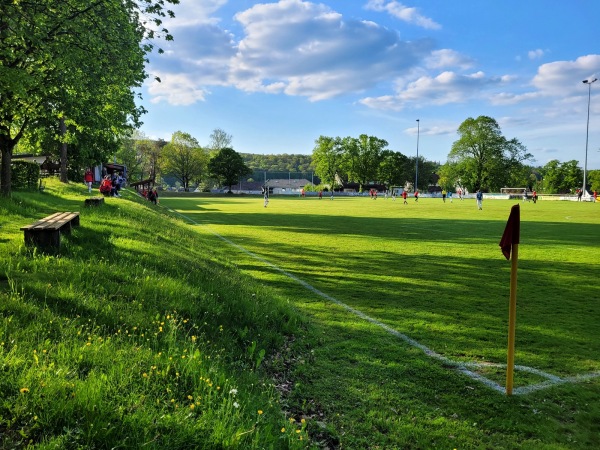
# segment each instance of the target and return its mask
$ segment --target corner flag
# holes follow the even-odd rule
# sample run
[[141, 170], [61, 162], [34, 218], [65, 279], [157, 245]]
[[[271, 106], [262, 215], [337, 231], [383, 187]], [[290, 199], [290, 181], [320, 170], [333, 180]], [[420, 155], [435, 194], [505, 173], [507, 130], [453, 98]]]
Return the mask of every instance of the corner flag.
[[512, 207], [506, 226], [499, 245], [506, 259], [509, 260], [511, 256], [511, 252], [513, 244], [519, 244], [520, 236], [520, 206], [517, 204]]
[[510, 285], [509, 320], [507, 362], [506, 385], [506, 395], [512, 395], [514, 378], [514, 367], [516, 316], [518, 251], [520, 236], [520, 208], [518, 204], [512, 207], [503, 235], [499, 244], [503, 254], [507, 259], [511, 259], [512, 252]]

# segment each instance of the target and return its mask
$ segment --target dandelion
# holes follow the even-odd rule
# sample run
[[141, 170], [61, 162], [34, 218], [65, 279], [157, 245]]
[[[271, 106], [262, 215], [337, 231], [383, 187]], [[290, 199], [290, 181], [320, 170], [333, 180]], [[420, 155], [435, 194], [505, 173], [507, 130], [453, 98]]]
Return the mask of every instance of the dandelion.
[[306, 421], [303, 417], [301, 420], [302, 425], [303, 423], [304, 425]]
[[148, 374], [147, 373], [143, 373], [142, 377], [143, 376], [145, 378], [149, 377], [148, 376]]
[[294, 423], [295, 421], [296, 420], [292, 417], [290, 417], [289, 420], [290, 423]]
[[301, 431], [302, 430], [298, 429], [297, 428], [296, 433], [300, 433]]
[[195, 406], [192, 402], [192, 405], [191, 403], [189, 407], [192, 411], [195, 407]]
[[263, 413], [263, 411], [261, 410], [256, 411], [258, 412], [258, 415], [262, 415]]
[[192, 395], [188, 395], [187, 397], [189, 400], [193, 400], [193, 396]]
[[197, 338], [194, 334], [192, 337], [191, 335], [191, 338], [192, 342], [196, 342]]
[[31, 390], [28, 389], [30, 388], [24, 387], [20, 389], [20, 392], [23, 393], [27, 393]]
[[281, 429], [282, 434], [283, 433], [285, 433], [285, 429], [283, 426]]

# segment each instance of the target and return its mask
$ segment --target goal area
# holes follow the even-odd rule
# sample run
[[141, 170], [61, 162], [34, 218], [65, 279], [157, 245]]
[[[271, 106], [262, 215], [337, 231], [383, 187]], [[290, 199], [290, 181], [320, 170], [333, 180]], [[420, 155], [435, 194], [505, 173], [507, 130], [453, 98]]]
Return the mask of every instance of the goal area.
[[526, 187], [510, 187], [512, 188], [504, 187], [506, 188], [501, 188], [501, 193], [511, 195], [520, 194], [522, 195], [524, 191], [528, 191]]

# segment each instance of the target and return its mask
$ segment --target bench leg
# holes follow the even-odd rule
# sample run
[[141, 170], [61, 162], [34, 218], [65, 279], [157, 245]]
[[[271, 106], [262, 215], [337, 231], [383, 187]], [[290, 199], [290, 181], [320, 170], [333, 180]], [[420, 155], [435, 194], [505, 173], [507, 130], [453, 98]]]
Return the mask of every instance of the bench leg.
[[58, 250], [60, 247], [60, 230], [47, 230], [37, 231], [25, 230], [24, 232], [25, 244], [28, 246], [34, 246], [45, 249], [54, 249]]

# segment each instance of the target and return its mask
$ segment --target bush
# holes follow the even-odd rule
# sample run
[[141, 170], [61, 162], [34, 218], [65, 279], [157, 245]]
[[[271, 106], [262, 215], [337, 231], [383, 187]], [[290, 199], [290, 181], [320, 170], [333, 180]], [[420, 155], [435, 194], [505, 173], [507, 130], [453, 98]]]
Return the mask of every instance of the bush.
[[13, 189], [36, 189], [40, 175], [40, 165], [34, 162], [22, 161], [18, 160], [11, 163], [11, 168], [12, 172], [11, 177], [11, 184]]

